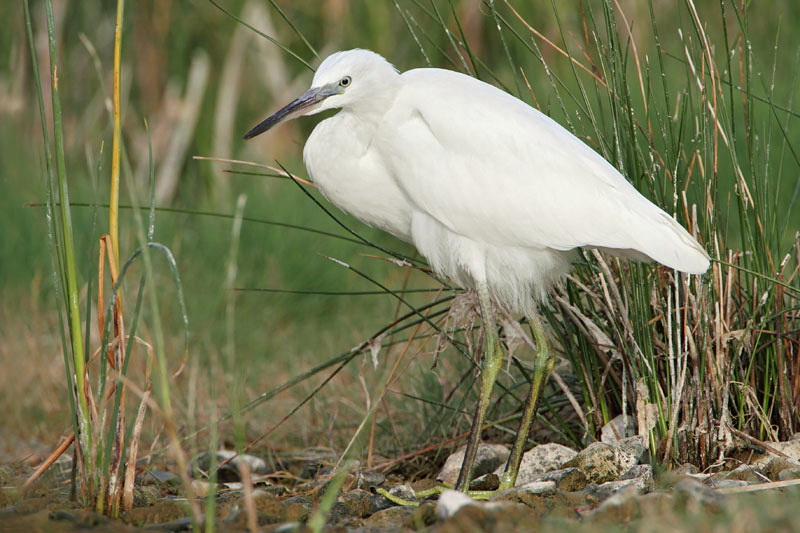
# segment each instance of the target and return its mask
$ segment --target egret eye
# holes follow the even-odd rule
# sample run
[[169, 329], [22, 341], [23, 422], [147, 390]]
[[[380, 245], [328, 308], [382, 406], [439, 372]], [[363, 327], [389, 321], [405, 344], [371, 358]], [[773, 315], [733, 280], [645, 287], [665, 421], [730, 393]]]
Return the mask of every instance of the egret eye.
[[346, 76], [339, 81], [339, 86], [344, 88], [345, 87], [349, 86], [352, 80], [350, 76]]

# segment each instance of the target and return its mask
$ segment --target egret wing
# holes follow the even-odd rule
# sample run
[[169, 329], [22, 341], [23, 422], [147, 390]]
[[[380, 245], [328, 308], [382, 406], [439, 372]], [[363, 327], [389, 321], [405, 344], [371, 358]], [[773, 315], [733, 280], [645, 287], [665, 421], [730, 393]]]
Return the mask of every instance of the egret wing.
[[375, 139], [389, 169], [415, 207], [456, 233], [477, 241], [498, 245], [567, 250], [578, 247], [596, 247], [627, 254], [636, 252], [680, 270], [699, 273], [707, 268], [707, 254], [675, 220], [641, 195], [612, 165], [552, 119], [497, 88], [462, 74], [440, 69], [415, 69], [402, 74], [403, 84], [391, 108], [387, 111]]

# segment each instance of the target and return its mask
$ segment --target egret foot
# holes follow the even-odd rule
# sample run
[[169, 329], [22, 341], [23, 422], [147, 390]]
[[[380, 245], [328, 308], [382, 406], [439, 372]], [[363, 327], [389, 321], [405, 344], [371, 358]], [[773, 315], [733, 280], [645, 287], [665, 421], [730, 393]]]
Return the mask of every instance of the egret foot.
[[[392, 494], [384, 488], [376, 488], [375, 492], [398, 506], [412, 507], [419, 507], [420, 501], [432, 496], [440, 494], [448, 490], [452, 490], [453, 486], [444, 483], [440, 485], [428, 489], [416, 492], [415, 495], [416, 500], [408, 500]], [[464, 492], [474, 500], [488, 500], [496, 491], [478, 490], [468, 490]]]

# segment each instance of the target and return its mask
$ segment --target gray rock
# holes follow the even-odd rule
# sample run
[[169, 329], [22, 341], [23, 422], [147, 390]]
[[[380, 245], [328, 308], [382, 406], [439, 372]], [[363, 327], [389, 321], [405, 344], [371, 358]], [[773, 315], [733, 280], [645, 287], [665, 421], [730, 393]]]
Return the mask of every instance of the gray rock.
[[386, 479], [385, 475], [379, 472], [359, 471], [356, 474], [356, 487], [360, 489], [367, 490], [373, 487], [381, 486], [385, 483]]
[[50, 512], [47, 518], [52, 521], [62, 521], [77, 522], [78, 516], [74, 513], [65, 509], [57, 509]]
[[392, 487], [388, 491], [391, 495], [404, 500], [411, 501], [416, 501], [417, 497], [415, 492], [411, 485], [407, 484], [400, 484]]
[[644, 451], [644, 442], [641, 437], [637, 436], [624, 439], [613, 444], [595, 442], [579, 453], [573, 458], [562, 465], [564, 468], [573, 467], [583, 470], [590, 482], [598, 484], [616, 480], [622, 474], [638, 463]]
[[192, 531], [193, 522], [191, 517], [183, 517], [172, 521], [149, 525], [143, 528], [145, 530], [168, 531]]
[[791, 468], [780, 471], [778, 475], [778, 481], [784, 481], [800, 479], [800, 467], [796, 468]]
[[380, 528], [380, 531], [407, 530], [401, 524], [410, 519], [417, 508], [413, 507], [396, 506], [379, 511], [369, 517], [365, 520], [365, 524], [376, 528]]
[[779, 480], [782, 472], [786, 470], [800, 469], [800, 463], [780, 456], [773, 455], [766, 464], [762, 468], [763, 473], [772, 481]]
[[726, 479], [745, 481], [752, 484], [759, 483], [768, 482], [769, 478], [763, 474], [763, 473], [759, 468], [748, 465], [741, 465], [727, 474]]
[[216, 493], [219, 489], [219, 485], [198, 479], [193, 479], [191, 485], [192, 491], [195, 497], [199, 498], [203, 498], [212, 493]]
[[608, 443], [613, 443], [636, 434], [636, 422], [633, 416], [620, 414], [606, 424], [601, 428], [601, 442]]
[[134, 507], [151, 506], [158, 502], [161, 498], [160, 490], [155, 486], [149, 485], [151, 486], [144, 486], [134, 487], [133, 496]]
[[[478, 448], [473, 468], [473, 478], [492, 472], [504, 465], [508, 458], [510, 452], [505, 446], [494, 444], [480, 444]], [[453, 485], [456, 483], [464, 458], [466, 448], [462, 448], [457, 451], [448, 457], [442, 469], [437, 476], [436, 479], [441, 482]]]
[[777, 458], [795, 463], [800, 465], [800, 439], [793, 438], [787, 441], [767, 443], [771, 449], [784, 455], [780, 455], [767, 450], [759, 451], [751, 447], [742, 448], [731, 452], [731, 457], [744, 463], [761, 468], [766, 468], [768, 464]]
[[345, 518], [365, 518], [379, 511], [390, 507], [394, 505], [385, 498], [360, 489], [356, 489], [343, 493], [339, 496], [331, 511], [331, 521], [336, 522]]
[[516, 486], [513, 490], [537, 496], [550, 496], [556, 493], [556, 483], [553, 481], [538, 481]]
[[488, 473], [476, 478], [470, 483], [469, 488], [470, 491], [490, 491], [498, 489], [500, 482], [499, 476], [495, 473]]
[[587, 485], [588, 481], [586, 474], [579, 468], [572, 467], [569, 468], [554, 470], [530, 476], [529, 484], [533, 482], [550, 481], [554, 482], [557, 489], [566, 492], [572, 492], [582, 490]]
[[304, 530], [304, 524], [301, 522], [288, 522], [279, 525], [272, 529], [272, 533], [294, 533], [299, 532]]
[[215, 453], [203, 452], [195, 456], [191, 461], [189, 465], [189, 476], [198, 479], [206, 479], [213, 464], [217, 467], [217, 481], [221, 483], [236, 482], [241, 481], [240, 466], [246, 463], [249, 467], [251, 472], [255, 474], [267, 474], [267, 463], [262, 459], [251, 455], [243, 454], [239, 454], [234, 451], [221, 449]]
[[445, 490], [439, 497], [437, 504], [436, 511], [438, 519], [444, 521], [457, 513], [464, 506], [477, 504], [477, 502], [464, 493], [453, 490]]
[[642, 479], [647, 492], [654, 490], [654, 478], [652, 465], [646, 464], [641, 464], [639, 465], [635, 465], [621, 475], [617, 480]]
[[[595, 528], [602, 530], [617, 531], [623, 528], [622, 524], [628, 524], [632, 521], [643, 517], [656, 516], [672, 516], [675, 512], [673, 508], [673, 499], [671, 494], [663, 492], [655, 492], [643, 495], [634, 490], [623, 490], [613, 495], [603, 502], [587, 515], [592, 523], [604, 524], [611, 527]], [[658, 525], [652, 525], [649, 529], [658, 529]], [[646, 529], [646, 525], [642, 524], [641, 529]], [[669, 524], [664, 524], [664, 527], [669, 528]]]
[[123, 515], [124, 522], [140, 527], [153, 525], [153, 529], [159, 529], [166, 523], [168, 524], [173, 521], [179, 522], [187, 517], [190, 513], [186, 506], [186, 501], [179, 499], [163, 499], [151, 507], [136, 507], [127, 511]]
[[528, 504], [525, 502], [538, 501], [552, 497], [556, 492], [556, 485], [554, 481], [537, 481], [515, 486], [513, 488], [497, 491], [490, 497], [490, 502], [501, 503], [519, 503]]
[[713, 488], [730, 488], [730, 487], [761, 483], [769, 481], [769, 479], [756, 467], [748, 465], [742, 465], [731, 471], [714, 473], [705, 483]]
[[[517, 486], [531, 482], [541, 480], [536, 477], [540, 474], [554, 470], [560, 469], [565, 462], [575, 457], [579, 453], [568, 447], [554, 443], [549, 443], [536, 446], [524, 453], [522, 459], [516, 483]], [[498, 476], [502, 476], [504, 465], [495, 471]]]
[[800, 438], [794, 438], [791, 440], [782, 442], [768, 443], [771, 447], [784, 454], [791, 460], [796, 462], [800, 462]]
[[690, 463], [685, 463], [672, 470], [674, 475], [682, 477], [682, 476], [698, 474], [698, 468], [694, 465]]
[[709, 473], [703, 473], [697, 472], [699, 473], [691, 474], [687, 474], [684, 478], [693, 479], [702, 482], [706, 481], [714, 475], [715, 474]]
[[646, 449], [645, 441], [643, 437], [639, 436], [633, 436], [621, 440], [614, 444], [614, 447], [618, 454], [620, 460], [620, 464], [626, 466], [626, 470], [639, 463]]
[[174, 473], [166, 471], [146, 471], [136, 477], [138, 482], [143, 485], [159, 485], [175, 487], [179, 486], [181, 483], [180, 477]]
[[602, 502], [619, 493], [626, 492], [624, 493], [642, 494], [648, 491], [648, 487], [646, 481], [642, 478], [632, 478], [623, 480], [611, 481], [600, 484], [588, 484], [584, 490], [587, 500], [597, 502]]
[[685, 478], [676, 484], [673, 490], [673, 500], [676, 508], [682, 510], [687, 510], [694, 513], [702, 511], [719, 512], [723, 512], [725, 499], [724, 495], [696, 480], [691, 478]]
[[630, 490], [620, 490], [606, 498], [589, 514], [594, 520], [609, 522], [625, 522], [640, 516], [641, 512], [639, 502], [639, 492], [634, 489]]
[[309, 510], [313, 507], [314, 502], [312, 497], [305, 494], [295, 496], [285, 499], [283, 503], [290, 504], [295, 504], [300, 505], [304, 507]]
[[738, 488], [747, 486], [752, 484], [748, 482], [743, 480], [727, 479], [723, 479], [711, 480], [708, 481], [710, 487], [717, 489], [723, 489]]
[[423, 502], [419, 507], [415, 508], [412, 514], [408, 519], [404, 520], [404, 525], [415, 530], [420, 529], [420, 525], [425, 526], [431, 526], [437, 522], [437, 503], [429, 502]]

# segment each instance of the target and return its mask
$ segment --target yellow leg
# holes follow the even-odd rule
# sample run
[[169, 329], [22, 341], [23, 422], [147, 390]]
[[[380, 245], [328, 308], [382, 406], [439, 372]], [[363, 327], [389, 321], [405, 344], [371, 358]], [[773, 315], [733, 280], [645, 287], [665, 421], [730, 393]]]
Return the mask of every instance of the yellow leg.
[[535, 314], [530, 317], [536, 344], [536, 353], [534, 361], [534, 368], [530, 391], [525, 405], [521, 422], [517, 437], [508, 460], [505, 471], [501, 479], [499, 490], [515, 487], [516, 481], [532, 422], [535, 416], [542, 391], [553, 369], [555, 358], [548, 345], [540, 318]]
[[482, 319], [484, 326], [484, 354], [481, 371], [481, 388], [479, 400], [473, 420], [472, 427], [460, 473], [455, 486], [456, 490], [466, 492], [472, 477], [473, 466], [479, 445], [481, 441], [481, 434], [495, 381], [502, 365], [503, 351], [498, 339], [488, 290], [485, 286], [479, 286], [478, 291]]

